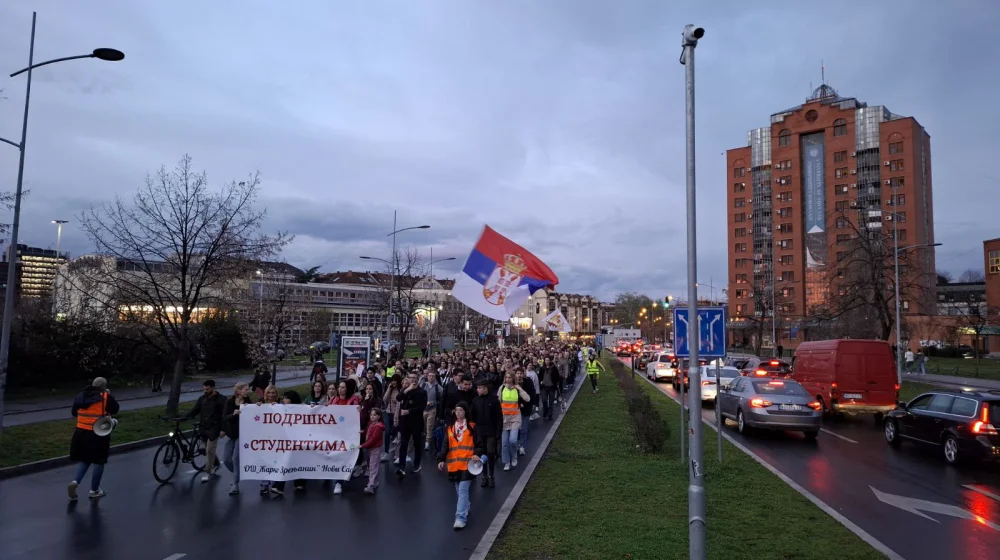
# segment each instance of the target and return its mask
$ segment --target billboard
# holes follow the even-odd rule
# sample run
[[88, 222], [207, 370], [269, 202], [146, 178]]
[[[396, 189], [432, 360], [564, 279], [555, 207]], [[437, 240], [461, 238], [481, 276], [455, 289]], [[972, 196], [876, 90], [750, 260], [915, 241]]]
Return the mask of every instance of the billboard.
[[357, 371], [358, 366], [368, 367], [371, 357], [371, 341], [370, 337], [349, 336], [342, 336], [340, 342], [340, 349], [336, 379], [339, 380], [347, 377]]
[[827, 264], [827, 255], [825, 167], [824, 132], [817, 132], [800, 136], [800, 151], [802, 159], [802, 185], [804, 206], [805, 250], [806, 264], [808, 268], [818, 268]]

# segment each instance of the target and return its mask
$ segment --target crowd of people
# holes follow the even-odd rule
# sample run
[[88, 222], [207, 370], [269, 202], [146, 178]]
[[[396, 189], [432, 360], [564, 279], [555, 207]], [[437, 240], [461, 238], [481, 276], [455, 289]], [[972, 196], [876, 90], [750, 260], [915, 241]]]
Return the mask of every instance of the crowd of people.
[[[334, 379], [323, 362], [317, 361], [310, 376], [310, 387], [304, 396], [293, 390], [280, 391], [272, 384], [238, 383], [228, 399], [216, 391], [214, 380], [204, 382], [204, 391], [187, 417], [196, 418], [206, 438], [206, 465], [201, 481], [207, 482], [217, 475], [220, 462], [232, 473], [230, 495], [240, 494], [239, 419], [243, 405], [292, 404], [358, 406], [361, 417], [361, 453], [351, 477], [367, 477], [363, 492], [375, 495], [385, 463], [400, 480], [423, 469], [424, 455], [430, 455], [437, 467], [455, 484], [457, 499], [454, 528], [461, 529], [468, 519], [470, 485], [478, 477], [482, 488], [495, 488], [498, 466], [505, 472], [518, 468], [519, 458], [525, 456], [532, 422], [553, 420], [559, 410], [566, 410], [568, 393], [580, 377], [587, 375], [596, 394], [601, 365], [594, 350], [553, 340], [524, 346], [475, 348], [436, 353], [419, 358], [401, 358], [393, 352], [380, 354], [368, 367]], [[76, 489], [86, 470], [85, 465], [101, 466], [94, 471], [91, 498], [105, 495], [99, 484], [107, 454], [97, 457], [76, 453], [81, 466], [69, 490], [71, 500], [76, 498]], [[83, 413], [92, 416], [110, 410], [105, 381], [95, 387], [78, 400]], [[260, 483], [260, 496], [282, 497], [286, 488], [285, 481]], [[328, 480], [321, 483], [337, 494], [344, 492], [345, 482]], [[294, 492], [306, 492], [307, 480], [294, 480]], [[226, 438], [220, 461], [216, 459], [220, 438]], [[471, 464], [483, 466], [479, 475], [469, 471]]]

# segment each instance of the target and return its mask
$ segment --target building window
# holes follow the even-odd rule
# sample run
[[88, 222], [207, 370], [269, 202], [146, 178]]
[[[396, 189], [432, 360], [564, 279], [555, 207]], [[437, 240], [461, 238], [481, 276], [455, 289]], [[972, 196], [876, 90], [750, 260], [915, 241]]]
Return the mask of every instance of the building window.
[[890, 187], [895, 188], [900, 188], [905, 186], [904, 178], [900, 177], [894, 177], [890, 179]]
[[791, 233], [793, 232], [793, 228], [791, 223], [783, 223], [778, 225], [778, 231], [784, 233]]
[[847, 210], [848, 206], [848, 201], [836, 201], [835, 204], [835, 211], [839, 212], [843, 212]]
[[843, 136], [847, 136], [847, 123], [845, 119], [836, 119], [833, 124], [833, 133], [835, 137]]
[[842, 262], [845, 258], [847, 253], [842, 251], [840, 251], [836, 253], [836, 261], [838, 262]]
[[791, 132], [786, 129], [779, 132], [778, 139], [778, 145], [782, 147], [790, 146], [791, 142]]
[[788, 287], [790, 288], [783, 288], [781, 291], [782, 296], [785, 297], [793, 297], [795, 296], [795, 292], [794, 288]]
[[745, 176], [746, 167], [734, 167], [733, 172], [733, 177], [736, 178], [740, 178]]
[[746, 236], [746, 228], [737, 228], [734, 233], [734, 237], [741, 238]]
[[839, 179], [848, 177], [849, 173], [848, 172], [848, 168], [837, 168], [835, 171], [835, 178]]
[[894, 160], [890, 161], [889, 170], [892, 171], [900, 171], [904, 170], [904, 160], [900, 159], [898, 160]]
[[835, 194], [840, 195], [844, 195], [848, 194], [848, 185], [846, 184], [839, 184], [835, 185]]
[[789, 265], [793, 264], [794, 260], [794, 255], [782, 255], [779, 260], [780, 264], [785, 265]]
[[905, 203], [905, 194], [900, 194], [896, 196], [896, 201], [895, 203], [897, 206], [906, 204]]
[[793, 246], [793, 240], [791, 239], [787, 239], [785, 240], [779, 240], [778, 244], [780, 248], [785, 249], [791, 249]]
[[736, 193], [740, 193], [745, 192], [746, 188], [746, 184], [742, 182], [738, 182], [733, 184], [733, 192]]
[[738, 198], [734, 198], [734, 207], [736, 208], [745, 207], [746, 203], [746, 199], [742, 197]]
[[847, 151], [839, 151], [834, 153], [834, 163], [842, 163], [847, 161]]
[[795, 282], [795, 275], [793, 271], [786, 271], [781, 274], [781, 278], [783, 281], [790, 282]]
[[849, 222], [846, 218], [842, 217], [840, 217], [836, 219], [835, 225], [836, 229], [844, 229], [849, 227]]
[[792, 200], [792, 191], [783, 191], [778, 194], [778, 201], [787, 202], [793, 201]]
[[903, 229], [900, 229], [896, 231], [898, 238], [896, 239], [900, 242], [904, 242], [907, 241], [907, 230]]
[[785, 208], [780, 208], [778, 211], [778, 216], [783, 218], [787, 218], [792, 216], [792, 208], [790, 207], [783, 207]]
[[747, 251], [747, 244], [745, 243], [736, 243], [735, 246], [735, 252], [739, 253], [743, 253]]
[[988, 261], [987, 269], [990, 274], [1000, 274], [1000, 249], [995, 251], [990, 251], [987, 256], [987, 263]]
[[900, 223], [905, 223], [906, 221], [906, 212], [897, 212], [896, 211], [894, 220]]
[[902, 307], [904, 310], [908, 310], [909, 308], [909, 302], [907, 301], [903, 301], [902, 303]]
[[735, 264], [736, 268], [748, 268], [749, 259], [741, 258], [735, 260]]
[[748, 283], [748, 278], [747, 274], [736, 274], [735, 278], [735, 282], [738, 284], [744, 284]]
[[746, 213], [742, 212], [734, 215], [734, 221], [738, 223], [747, 221], [746, 220]]
[[777, 163], [776, 169], [781, 170], [790, 170], [792, 167], [792, 161], [790, 160], [785, 160]]
[[736, 297], [737, 298], [746, 298], [748, 294], [748, 290], [744, 289], [738, 289], [735, 291]]
[[903, 141], [893, 142], [889, 144], [889, 154], [899, 154], [903, 153]]
[[745, 315], [747, 311], [747, 305], [745, 304], [737, 304], [736, 307], [736, 314], [739, 315]]

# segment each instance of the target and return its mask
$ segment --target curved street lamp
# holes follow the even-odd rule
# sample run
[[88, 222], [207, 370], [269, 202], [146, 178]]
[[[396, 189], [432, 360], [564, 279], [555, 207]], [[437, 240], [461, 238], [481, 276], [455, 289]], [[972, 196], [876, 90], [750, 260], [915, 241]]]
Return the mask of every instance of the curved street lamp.
[[4, 297], [4, 310], [2, 328], [0, 335], [0, 429], [2, 429], [4, 407], [3, 403], [7, 375], [11, 330], [14, 307], [14, 294], [16, 290], [16, 277], [17, 245], [24, 170], [26, 139], [33, 69], [59, 62], [87, 58], [94, 58], [106, 61], [122, 61], [125, 56], [123, 52], [109, 48], [97, 48], [88, 54], [57, 58], [38, 63], [34, 63], [34, 49], [37, 12], [33, 12], [29, 51], [28, 66], [9, 75], [13, 78], [27, 71], [25, 102], [20, 143], [3, 138], [0, 141], [15, 147], [20, 151], [12, 222], [10, 235], [7, 284]]

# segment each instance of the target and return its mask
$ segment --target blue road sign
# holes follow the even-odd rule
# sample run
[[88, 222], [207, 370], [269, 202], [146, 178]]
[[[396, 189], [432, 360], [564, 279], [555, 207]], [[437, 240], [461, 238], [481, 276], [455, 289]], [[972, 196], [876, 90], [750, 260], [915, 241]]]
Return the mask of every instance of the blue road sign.
[[[695, 329], [698, 334], [698, 353], [699, 357], [711, 358], [724, 357], [726, 353], [726, 316], [724, 307], [698, 308], [698, 325]], [[682, 357], [690, 357], [689, 334], [691, 328], [688, 308], [674, 308], [674, 341], [675, 355]]]

